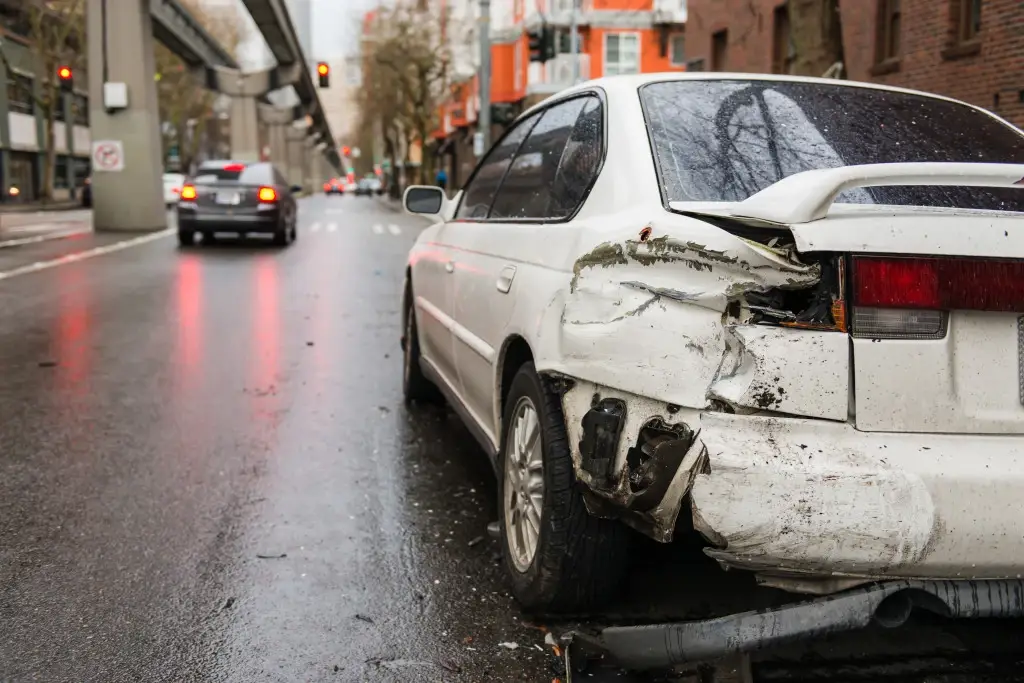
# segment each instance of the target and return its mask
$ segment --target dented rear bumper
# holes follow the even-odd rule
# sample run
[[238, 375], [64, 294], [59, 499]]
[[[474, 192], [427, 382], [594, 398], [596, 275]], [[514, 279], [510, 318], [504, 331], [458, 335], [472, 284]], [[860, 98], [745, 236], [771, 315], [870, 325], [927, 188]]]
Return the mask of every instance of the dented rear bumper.
[[[796, 592], [828, 593], [878, 579], [1003, 579], [1024, 575], [1024, 536], [1019, 531], [1024, 508], [1024, 438], [1013, 436], [962, 436], [859, 432], [846, 422], [760, 415], [738, 415], [709, 411], [673, 410], [656, 401], [578, 382], [562, 397], [572, 442], [581, 445], [574, 455], [578, 480], [585, 486], [590, 512], [605, 517], [617, 517], [662, 542], [670, 540], [678, 522], [690, 522], [711, 543], [705, 552], [724, 565], [756, 571], [762, 582]], [[605, 419], [618, 402], [619, 421]]]

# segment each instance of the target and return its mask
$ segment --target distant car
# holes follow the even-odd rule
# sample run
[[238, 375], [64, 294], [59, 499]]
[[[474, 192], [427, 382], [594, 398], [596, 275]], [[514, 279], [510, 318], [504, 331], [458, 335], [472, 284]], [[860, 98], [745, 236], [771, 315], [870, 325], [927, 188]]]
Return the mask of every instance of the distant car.
[[165, 204], [169, 207], [177, 203], [179, 198], [182, 187], [185, 183], [186, 177], [184, 174], [176, 173], [165, 173], [163, 176], [163, 191]]
[[383, 184], [379, 178], [370, 178], [369, 180], [370, 188], [373, 193], [377, 195], [382, 195], [384, 191], [384, 187]]
[[323, 188], [326, 195], [332, 195], [334, 194], [343, 195], [345, 191], [343, 182], [338, 178], [333, 178], [323, 184]]
[[365, 178], [358, 181], [355, 188], [354, 192], [356, 196], [372, 196], [375, 191], [373, 184], [374, 180]]
[[84, 178], [80, 199], [82, 207], [89, 208], [93, 207], [92, 206], [91, 178]]
[[287, 246], [297, 238], [297, 204], [293, 194], [302, 190], [300, 186], [289, 186], [280, 172], [271, 163], [260, 162], [210, 161], [202, 164], [194, 177], [182, 187], [177, 208], [179, 243], [184, 246], [193, 245], [196, 233], [202, 234], [204, 242], [211, 241], [218, 232], [235, 233], [244, 238], [252, 234], [271, 234], [278, 246]]

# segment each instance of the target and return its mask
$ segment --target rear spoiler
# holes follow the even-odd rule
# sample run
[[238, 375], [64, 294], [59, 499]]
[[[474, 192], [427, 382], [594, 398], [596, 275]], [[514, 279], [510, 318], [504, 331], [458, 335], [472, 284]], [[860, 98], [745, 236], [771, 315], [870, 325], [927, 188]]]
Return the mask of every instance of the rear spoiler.
[[826, 217], [832, 204], [841, 192], [858, 187], [887, 186], [1019, 187], [1024, 190], [1024, 164], [916, 162], [856, 165], [800, 172], [782, 179], [733, 206], [729, 212], [731, 217], [773, 224], [790, 225], [812, 222]]

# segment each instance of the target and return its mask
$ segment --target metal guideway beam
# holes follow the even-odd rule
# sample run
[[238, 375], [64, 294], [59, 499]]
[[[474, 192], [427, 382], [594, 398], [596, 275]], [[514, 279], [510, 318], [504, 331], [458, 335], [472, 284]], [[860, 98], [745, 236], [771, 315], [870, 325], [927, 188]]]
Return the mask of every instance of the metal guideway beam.
[[310, 73], [284, 0], [241, 0], [264, 38], [271, 52], [280, 66], [285, 67], [296, 64], [301, 65], [298, 81], [293, 84], [302, 106], [312, 119], [312, 124], [309, 129], [310, 135], [319, 135], [320, 139], [328, 143], [323, 153], [328, 162], [336, 169], [341, 169], [341, 160], [334, 143], [335, 139], [325, 116], [317, 94], [317, 89]]
[[149, 0], [154, 37], [180, 57], [191, 67], [219, 67], [237, 68], [238, 64], [234, 59], [206, 29], [180, 4], [179, 0]]

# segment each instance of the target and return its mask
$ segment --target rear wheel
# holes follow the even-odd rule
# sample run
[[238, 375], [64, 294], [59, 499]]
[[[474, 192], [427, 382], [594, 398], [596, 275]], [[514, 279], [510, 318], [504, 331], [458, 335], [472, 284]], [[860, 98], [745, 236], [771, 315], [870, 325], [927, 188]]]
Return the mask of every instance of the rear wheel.
[[294, 229], [283, 225], [274, 236], [274, 244], [281, 247], [287, 247], [294, 241]]
[[178, 230], [178, 241], [180, 246], [193, 246], [195, 242], [195, 235], [194, 231], [188, 230]]
[[550, 612], [582, 611], [600, 604], [610, 596], [627, 573], [630, 531], [618, 521], [601, 519], [590, 515], [577, 488], [560, 399], [536, 372], [532, 362], [522, 365], [511, 384], [504, 414], [502, 448], [499, 458], [499, 520], [502, 532], [504, 561], [516, 599], [527, 610]]

